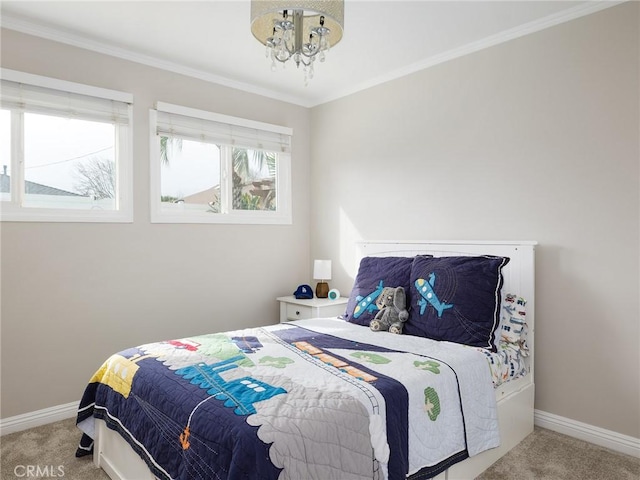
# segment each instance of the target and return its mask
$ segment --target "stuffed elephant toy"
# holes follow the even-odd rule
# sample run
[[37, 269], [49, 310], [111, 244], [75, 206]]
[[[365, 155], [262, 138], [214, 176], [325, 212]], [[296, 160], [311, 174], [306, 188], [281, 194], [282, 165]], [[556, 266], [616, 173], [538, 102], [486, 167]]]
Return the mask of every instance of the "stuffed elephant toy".
[[406, 297], [404, 287], [384, 287], [382, 292], [376, 300], [376, 304], [379, 310], [375, 316], [370, 322], [370, 328], [374, 331], [388, 331], [395, 334], [401, 334], [403, 329], [404, 322], [406, 322], [409, 316], [406, 306]]

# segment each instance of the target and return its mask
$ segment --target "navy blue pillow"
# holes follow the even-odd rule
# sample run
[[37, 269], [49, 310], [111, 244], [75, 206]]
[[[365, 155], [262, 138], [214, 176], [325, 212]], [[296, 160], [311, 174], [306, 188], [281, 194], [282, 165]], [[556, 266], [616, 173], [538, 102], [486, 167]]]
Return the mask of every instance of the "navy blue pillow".
[[411, 268], [409, 297], [411, 302], [410, 316], [403, 333], [426, 337], [441, 341], [447, 341], [485, 348], [495, 351], [494, 338], [500, 319], [501, 288], [503, 284], [502, 269], [509, 261], [509, 257], [480, 256], [476, 257], [438, 257], [434, 258], [416, 257]]
[[361, 261], [357, 275], [348, 301], [344, 318], [349, 322], [368, 326], [378, 311], [375, 301], [384, 287], [404, 287], [405, 292], [409, 292], [411, 267], [415, 257], [364, 257]]

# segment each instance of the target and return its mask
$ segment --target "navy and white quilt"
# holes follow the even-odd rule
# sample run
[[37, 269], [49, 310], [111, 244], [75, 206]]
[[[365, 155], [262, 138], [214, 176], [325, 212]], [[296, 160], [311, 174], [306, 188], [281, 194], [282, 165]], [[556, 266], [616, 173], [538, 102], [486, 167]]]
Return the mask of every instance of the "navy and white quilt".
[[104, 419], [109, 427], [119, 432], [160, 479], [290, 479], [379, 479], [430, 478], [457, 462], [499, 445], [496, 404], [489, 367], [481, 352], [460, 345], [423, 338], [371, 331], [367, 328], [336, 319], [313, 319], [266, 327], [199, 336], [138, 346], [115, 354], [104, 363], [89, 382], [79, 408], [77, 423], [84, 433], [92, 437], [95, 418]]

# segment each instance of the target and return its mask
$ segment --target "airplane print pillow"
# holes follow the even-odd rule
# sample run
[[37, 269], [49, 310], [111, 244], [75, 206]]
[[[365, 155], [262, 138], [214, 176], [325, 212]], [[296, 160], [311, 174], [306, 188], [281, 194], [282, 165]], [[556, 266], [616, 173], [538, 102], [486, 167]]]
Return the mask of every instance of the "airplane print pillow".
[[506, 293], [502, 301], [501, 310], [501, 319], [499, 328], [496, 332], [496, 347], [501, 343], [507, 343], [510, 347], [522, 350], [524, 356], [527, 356], [528, 349], [526, 341], [528, 329], [526, 321], [526, 300], [514, 294]]
[[465, 256], [455, 257], [415, 258], [411, 268], [409, 297], [411, 301], [410, 316], [404, 328], [406, 334], [426, 337], [440, 341], [447, 341], [485, 348], [496, 351], [494, 339], [500, 320], [501, 289], [503, 284], [502, 269], [511, 259], [505, 257], [485, 256], [471, 257]]
[[408, 293], [411, 268], [414, 257], [364, 257], [361, 261], [343, 318], [349, 322], [368, 326], [378, 311], [376, 300], [384, 287], [395, 287], [402, 286]]

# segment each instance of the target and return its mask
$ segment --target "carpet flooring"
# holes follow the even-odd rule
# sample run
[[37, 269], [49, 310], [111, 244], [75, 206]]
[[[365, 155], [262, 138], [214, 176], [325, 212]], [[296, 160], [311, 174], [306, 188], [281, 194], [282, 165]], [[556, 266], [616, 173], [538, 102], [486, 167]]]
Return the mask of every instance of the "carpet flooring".
[[535, 427], [534, 432], [477, 478], [476, 480], [640, 480], [640, 459], [589, 443], [546, 429]]
[[[597, 446], [548, 430], [536, 427], [532, 434], [475, 480], [640, 480], [640, 459]], [[67, 480], [109, 480], [108, 476], [101, 470], [94, 467], [91, 457], [75, 458], [75, 451], [81, 435], [72, 418], [47, 425], [0, 437], [0, 479], [13, 480], [29, 478], [63, 478]], [[31, 477], [27, 470], [31, 466]]]

